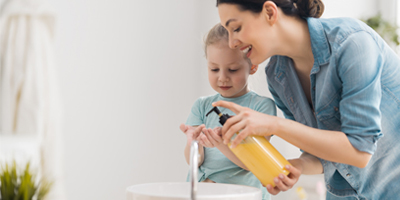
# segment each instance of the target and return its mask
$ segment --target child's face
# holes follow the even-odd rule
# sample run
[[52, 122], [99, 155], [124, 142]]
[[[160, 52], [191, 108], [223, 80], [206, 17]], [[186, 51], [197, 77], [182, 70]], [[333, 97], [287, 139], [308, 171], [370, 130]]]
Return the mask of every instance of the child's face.
[[220, 43], [213, 44], [207, 47], [208, 75], [210, 84], [214, 90], [221, 94], [223, 97], [232, 98], [241, 96], [245, 94], [249, 91], [248, 86], [248, 78], [249, 74], [255, 73], [256, 69], [251, 69], [251, 65], [244, 57], [243, 52], [237, 49], [230, 49], [227, 42], [218, 42]]

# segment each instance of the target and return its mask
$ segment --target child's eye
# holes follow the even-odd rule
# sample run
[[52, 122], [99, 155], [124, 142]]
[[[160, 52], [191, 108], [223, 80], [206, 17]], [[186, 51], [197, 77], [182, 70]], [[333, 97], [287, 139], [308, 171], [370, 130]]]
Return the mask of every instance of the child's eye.
[[240, 27], [234, 30], [234, 32], [239, 32], [241, 29], [241, 25]]
[[234, 72], [238, 71], [238, 69], [229, 69], [230, 72]]
[[220, 69], [211, 69], [211, 71], [216, 72], [220, 71], [218, 70]]

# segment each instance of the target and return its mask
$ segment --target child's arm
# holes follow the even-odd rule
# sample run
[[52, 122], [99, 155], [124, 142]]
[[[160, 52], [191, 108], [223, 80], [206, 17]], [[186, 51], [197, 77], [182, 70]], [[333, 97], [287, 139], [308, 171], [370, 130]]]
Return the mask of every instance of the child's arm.
[[[202, 129], [206, 126], [202, 125], [198, 126], [188, 126], [184, 124], [181, 124], [180, 127], [181, 131], [185, 133], [187, 137], [187, 141], [184, 152], [184, 155], [187, 163], [190, 165], [190, 150], [192, 141], [195, 139], [199, 140], [200, 135], [201, 137], [201, 133]], [[199, 152], [198, 167], [199, 165], [200, 167], [204, 160], [204, 146], [199, 143]]]
[[211, 147], [216, 147], [222, 153], [231, 161], [235, 164], [242, 168], [246, 170], [248, 170], [248, 169], [236, 156], [229, 148], [228, 146], [224, 144], [221, 135], [217, 134], [220, 132], [220, 127], [218, 127], [213, 130], [214, 129], [209, 129], [203, 128], [203, 132], [204, 134], [199, 136], [199, 141], [203, 146], [213, 148]]

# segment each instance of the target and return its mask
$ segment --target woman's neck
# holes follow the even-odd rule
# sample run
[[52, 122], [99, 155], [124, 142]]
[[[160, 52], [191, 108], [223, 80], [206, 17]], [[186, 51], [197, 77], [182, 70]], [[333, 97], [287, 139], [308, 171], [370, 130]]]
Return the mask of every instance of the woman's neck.
[[284, 15], [281, 19], [279, 25], [280, 30], [282, 34], [280, 38], [280, 50], [279, 54], [287, 56], [293, 59], [296, 69], [302, 71], [311, 71], [314, 61], [314, 57], [312, 52], [310, 35], [307, 23], [305, 20], [297, 17], [286, 16]]

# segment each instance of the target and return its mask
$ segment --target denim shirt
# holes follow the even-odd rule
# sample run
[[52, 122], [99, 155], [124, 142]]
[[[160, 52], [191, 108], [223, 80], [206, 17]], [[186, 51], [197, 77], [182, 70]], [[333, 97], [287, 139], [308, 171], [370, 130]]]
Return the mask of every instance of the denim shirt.
[[335, 18], [325, 19], [307, 18], [311, 41], [314, 64], [310, 74], [311, 84], [311, 95], [312, 105], [308, 102], [296, 73], [292, 59], [285, 56], [272, 56], [265, 70], [269, 88], [278, 106], [283, 112], [286, 117], [308, 126], [324, 130], [342, 131], [354, 147], [359, 150], [373, 155], [367, 166], [362, 168], [320, 159], [324, 169], [324, 174], [327, 190], [327, 199], [343, 199], [340, 197], [348, 197], [344, 199], [399, 199], [400, 193], [400, 59], [382, 39], [379, 35], [361, 21], [349, 18]]

